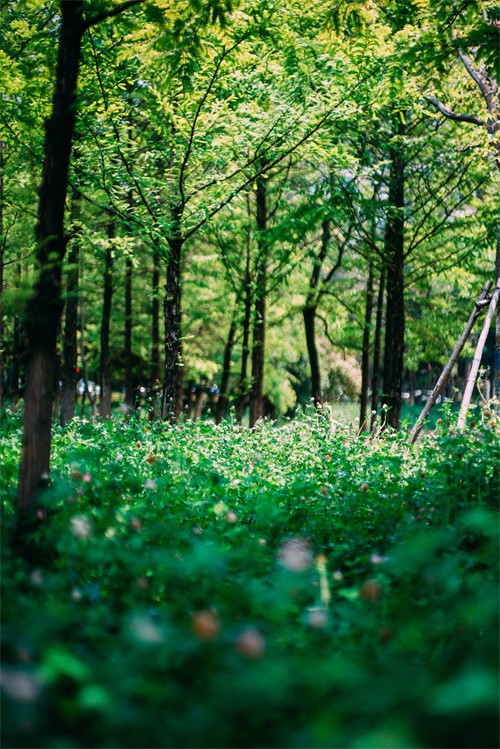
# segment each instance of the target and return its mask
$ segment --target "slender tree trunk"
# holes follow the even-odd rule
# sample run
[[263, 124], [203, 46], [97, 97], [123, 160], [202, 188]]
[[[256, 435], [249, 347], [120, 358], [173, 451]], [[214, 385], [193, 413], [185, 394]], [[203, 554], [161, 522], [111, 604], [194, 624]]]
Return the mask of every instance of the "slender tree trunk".
[[152, 385], [160, 379], [160, 289], [160, 250], [159, 243], [155, 242], [153, 249], [152, 300], [152, 342], [151, 365], [151, 381]]
[[164, 306], [165, 334], [165, 355], [162, 409], [162, 418], [172, 420], [179, 418], [182, 412], [183, 400], [183, 370], [181, 358], [182, 353], [181, 338], [181, 258], [183, 242], [182, 237], [176, 232], [169, 240], [170, 252], [165, 289]]
[[74, 416], [76, 397], [76, 392], [78, 377], [76, 369], [77, 365], [78, 300], [79, 286], [79, 263], [81, 239], [81, 230], [76, 224], [79, 218], [79, 195], [75, 192], [72, 199], [71, 217], [74, 224], [73, 233], [68, 260], [67, 282], [63, 349], [62, 386], [60, 420], [61, 426], [65, 426]]
[[22, 448], [18, 492], [18, 512], [21, 517], [31, 515], [34, 509], [37, 492], [48, 482], [50, 466], [51, 426], [57, 331], [62, 310], [61, 289], [62, 264], [66, 248], [64, 233], [64, 212], [67, 190], [68, 171], [75, 123], [75, 97], [82, 39], [84, 28], [82, 17], [83, 3], [78, 0], [61, 0], [61, 26], [52, 114], [46, 125], [44, 149], [44, 162], [39, 196], [38, 221], [36, 232], [38, 277], [26, 311], [26, 327], [29, 350], [27, 377], [24, 399], [25, 405]]
[[12, 406], [15, 412], [19, 406], [20, 394], [20, 387], [21, 365], [22, 350], [23, 346], [22, 323], [20, 315], [15, 314], [13, 324], [13, 335], [12, 356], [10, 372], [9, 388]]
[[362, 347], [362, 376], [360, 406], [360, 416], [359, 427], [360, 431], [369, 431], [369, 422], [367, 419], [367, 414], [369, 383], [370, 345], [370, 334], [372, 321], [373, 299], [373, 266], [370, 262], [369, 268], [367, 284], [365, 312]]
[[207, 397], [206, 387], [206, 383], [204, 383], [198, 387], [198, 390], [195, 403], [193, 420], [196, 421], [201, 417], [204, 405], [206, 401]]
[[100, 334], [100, 396], [99, 413], [102, 418], [111, 418], [111, 397], [112, 393], [110, 359], [110, 325], [112, 304], [113, 288], [113, 278], [114, 252], [112, 242], [115, 236], [115, 222], [111, 221], [108, 225], [107, 232], [109, 241], [106, 246], [104, 277], [103, 300]]
[[149, 396], [149, 401], [148, 420], [153, 421], [158, 415], [157, 408], [159, 387], [161, 374], [160, 355], [160, 263], [161, 257], [159, 241], [155, 240], [153, 247], [152, 297], [152, 326], [151, 330], [152, 334], [151, 362]]
[[409, 405], [414, 406], [415, 404], [415, 388], [416, 390], [415, 381], [415, 372], [412, 370], [408, 370], [409, 395]]
[[88, 398], [91, 408], [91, 416], [92, 420], [95, 420], [97, 413], [96, 402], [97, 404], [97, 396], [95, 388], [95, 383], [92, 391], [89, 384], [90, 383], [88, 365], [85, 348], [85, 311], [83, 303], [80, 308], [80, 356], [82, 367], [82, 378], [84, 382], [85, 389], [82, 398], [81, 415], [84, 416], [84, 410], [85, 398]]
[[3, 304], [4, 272], [4, 263], [5, 241], [3, 234], [3, 190], [4, 180], [3, 176], [4, 164], [4, 153], [5, 143], [0, 140], [0, 412], [3, 406], [4, 394], [4, 327]]
[[[439, 396], [450, 377], [453, 368], [459, 357], [462, 350], [470, 335], [474, 325], [479, 316], [484, 305], [487, 301], [488, 296], [491, 286], [491, 281], [488, 281], [483, 288], [465, 327], [450, 357], [432, 391], [425, 405], [412, 430], [410, 437], [410, 445], [415, 442], [422, 428], [426, 418], [430, 413]], [[465, 380], [467, 380], [470, 374], [471, 364], [467, 361]]]
[[219, 391], [219, 397], [216, 408], [216, 423], [220, 424], [225, 414], [228, 402], [228, 390], [231, 366], [232, 351], [233, 349], [236, 330], [236, 308], [233, 314], [225, 347], [221, 383]]
[[382, 330], [385, 288], [385, 271], [381, 271], [377, 299], [376, 318], [374, 340], [374, 346], [372, 372], [372, 390], [370, 430], [373, 431], [377, 420], [377, 416], [379, 393], [380, 371], [381, 352]]
[[390, 153], [391, 160], [390, 173], [388, 211], [385, 240], [385, 251], [387, 263], [386, 333], [385, 337], [383, 403], [388, 409], [386, 424], [399, 430], [401, 406], [401, 395], [404, 359], [405, 314], [404, 299], [404, 219], [405, 193], [404, 154], [402, 142], [406, 127], [400, 122], [398, 129], [399, 142], [391, 146]]
[[[492, 387], [492, 397], [500, 400], [500, 305], [499, 305], [496, 312], [494, 361]], [[500, 278], [500, 225], [497, 236], [495, 267], [495, 274], [497, 285]]]
[[132, 323], [133, 319], [132, 298], [132, 290], [133, 268], [132, 259], [130, 255], [126, 255], [125, 282], [125, 311], [124, 334], [124, 352], [125, 374], [125, 403], [129, 411], [134, 410], [134, 393], [132, 367]]
[[[320, 364], [316, 341], [316, 328], [315, 324], [318, 304], [318, 285], [323, 264], [327, 254], [331, 236], [331, 223], [329, 219], [325, 219], [322, 224], [321, 248], [314, 260], [313, 268], [309, 282], [309, 290], [303, 311], [305, 334], [311, 373], [311, 393], [315, 406], [322, 405], [323, 399]], [[339, 266], [342, 252], [339, 252]], [[334, 269], [328, 276], [333, 276]]]
[[304, 306], [302, 310], [305, 334], [311, 373], [311, 392], [314, 403], [317, 406], [321, 405], [323, 401], [321, 376], [319, 356], [316, 343], [316, 328], [315, 324], [316, 320], [317, 306], [314, 304]]
[[252, 285], [250, 261], [251, 255], [251, 232], [250, 229], [247, 233], [245, 274], [244, 283], [244, 310], [242, 336], [242, 353], [240, 375], [237, 391], [236, 418], [237, 422], [241, 424], [243, 418], [243, 414], [247, 401], [247, 373], [250, 350], [249, 346], [252, 304]]
[[3, 409], [4, 389], [3, 385], [4, 381], [4, 327], [3, 304], [4, 269], [4, 247], [2, 239], [2, 233], [0, 230], [0, 309], [0, 411]]
[[[133, 264], [131, 255], [127, 252], [125, 267], [125, 309], [124, 332], [124, 354], [125, 376], [125, 404], [129, 412], [134, 410], [135, 404], [135, 399], [132, 366], [132, 336], [133, 314]], [[129, 210], [132, 211], [134, 203], [134, 198], [132, 190], [130, 190], [127, 199]], [[131, 142], [133, 137], [132, 127], [129, 127], [129, 138]]]
[[252, 355], [252, 382], [250, 404], [249, 425], [251, 429], [264, 415], [263, 386], [264, 376], [266, 315], [267, 277], [267, 239], [266, 235], [267, 223], [267, 186], [266, 181], [261, 174], [257, 179], [256, 198], [256, 206], [258, 257], [256, 276]]
[[491, 298], [481, 333], [478, 340], [472, 365], [466, 385], [457, 423], [457, 429], [463, 429], [466, 422], [466, 418], [472, 396], [473, 391], [477, 378], [483, 352], [489, 330], [498, 304], [498, 300], [500, 296], [500, 278], [493, 292]]
[[56, 350], [56, 361], [54, 373], [54, 377], [53, 390], [54, 394], [53, 401], [53, 408], [52, 419], [55, 420], [60, 419], [61, 407], [61, 398], [62, 394], [61, 387], [62, 367], [61, 356], [59, 349], [59, 343], [62, 337], [61, 332], [61, 325], [58, 330]]

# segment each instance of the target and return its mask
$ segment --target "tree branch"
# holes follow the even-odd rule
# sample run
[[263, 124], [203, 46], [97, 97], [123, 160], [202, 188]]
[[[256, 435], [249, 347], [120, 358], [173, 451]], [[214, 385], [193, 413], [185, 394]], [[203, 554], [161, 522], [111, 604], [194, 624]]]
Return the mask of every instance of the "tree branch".
[[107, 11], [103, 11], [87, 18], [84, 24], [85, 31], [93, 26], [103, 21], [119, 15], [129, 8], [144, 2], [144, 0], [126, 0], [124, 2]]
[[461, 48], [458, 48], [458, 55], [468, 73], [474, 81], [481, 91], [486, 102], [489, 112], [492, 113], [493, 99], [493, 92], [487, 81], [485, 75], [481, 73], [481, 71], [476, 68], [470, 57], [463, 52]]
[[447, 107], [435, 97], [430, 95], [425, 95], [425, 99], [430, 103], [444, 116], [449, 119], [456, 121], [461, 121], [481, 126], [485, 126], [485, 122], [475, 115], [471, 115], [464, 113], [457, 113]]

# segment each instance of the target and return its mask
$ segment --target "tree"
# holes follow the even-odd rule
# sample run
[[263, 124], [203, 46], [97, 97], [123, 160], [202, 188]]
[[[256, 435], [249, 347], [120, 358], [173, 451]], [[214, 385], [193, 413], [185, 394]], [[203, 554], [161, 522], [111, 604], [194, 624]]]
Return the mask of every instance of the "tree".
[[[482, 128], [489, 137], [487, 152], [492, 155], [497, 168], [500, 168], [500, 140], [497, 135], [500, 129], [500, 104], [497, 74], [500, 66], [498, 36], [500, 25], [500, 18], [497, 5], [489, 4], [481, 8], [479, 3], [465, 4], [462, 11], [450, 18], [450, 9], [439, 0], [434, 0], [432, 5], [438, 19], [438, 31], [447, 28], [449, 36], [449, 29], [453, 29], [453, 35], [447, 44], [438, 46], [434, 39], [431, 61], [435, 65], [450, 56], [456, 56], [475, 86], [485, 111], [482, 116], [470, 111], [458, 110], [455, 105], [449, 106], [433, 94], [428, 94], [424, 98], [446, 118], [455, 122], [472, 124]], [[500, 310], [497, 308], [493, 385], [493, 394], [500, 398]], [[495, 260], [495, 278], [500, 280], [500, 224], [497, 229]]]
[[21, 518], [33, 514], [36, 497], [40, 489], [48, 481], [50, 465], [51, 424], [56, 352], [56, 339], [62, 310], [61, 287], [62, 262], [66, 251], [66, 239], [64, 235], [64, 212], [68, 183], [68, 173], [76, 116], [76, 92], [82, 39], [86, 29], [106, 18], [116, 15], [142, 0], [129, 0], [107, 11], [99, 11], [84, 18], [84, 3], [79, 0], [61, 0], [61, 19], [57, 63], [51, 116], [46, 125], [43, 172], [39, 194], [38, 220], [36, 232], [38, 277], [25, 312], [25, 322], [28, 340], [28, 354], [22, 451], [19, 479], [18, 508]]
[[110, 358], [110, 325], [113, 291], [113, 276], [114, 254], [113, 241], [115, 237], [115, 222], [111, 219], [107, 228], [108, 241], [105, 247], [104, 283], [100, 333], [100, 363], [99, 367], [100, 375], [100, 398], [99, 411], [102, 418], [111, 418], [111, 398], [112, 392]]

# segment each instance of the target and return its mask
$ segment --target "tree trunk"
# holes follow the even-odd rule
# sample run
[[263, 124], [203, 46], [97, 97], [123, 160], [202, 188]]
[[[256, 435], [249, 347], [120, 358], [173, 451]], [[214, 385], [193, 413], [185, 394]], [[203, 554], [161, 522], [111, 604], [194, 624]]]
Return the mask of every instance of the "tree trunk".
[[1, 230], [0, 233], [0, 308], [0, 411], [3, 409], [4, 389], [3, 385], [4, 381], [4, 330], [3, 307], [3, 297], [4, 275], [4, 246], [2, 241]]
[[160, 302], [160, 250], [159, 243], [155, 242], [153, 249], [152, 300], [152, 343], [151, 366], [151, 382], [153, 386], [160, 378]]
[[[129, 251], [126, 256], [125, 275], [125, 309], [124, 332], [124, 349], [125, 381], [125, 404], [129, 412], [133, 411], [135, 406], [134, 388], [132, 368], [132, 325], [133, 321], [132, 298], [133, 266], [132, 258]], [[127, 199], [129, 210], [133, 211], [133, 193], [130, 189]], [[129, 126], [129, 135], [131, 141], [132, 139], [132, 128]]]
[[[465, 327], [463, 332], [458, 341], [431, 394], [413, 428], [410, 437], [410, 444], [413, 444], [416, 440], [428, 415], [436, 402], [439, 395], [450, 377], [453, 368], [458, 359], [463, 348], [469, 337], [473, 327], [480, 314], [491, 287], [491, 283], [489, 280], [483, 288]], [[471, 366], [468, 361], [466, 369], [466, 380], [469, 378]]]
[[416, 382], [415, 372], [412, 370], [408, 370], [409, 395], [409, 405], [414, 407], [415, 403], [415, 391], [416, 387], [415, 380]]
[[484, 348], [491, 323], [496, 311], [500, 294], [500, 278], [492, 294], [489, 306], [480, 336], [478, 340], [472, 365], [466, 385], [457, 423], [457, 428], [462, 429], [465, 427], [466, 419], [478, 373]]
[[84, 382], [84, 392], [82, 397], [81, 412], [82, 418], [85, 413], [85, 398], [88, 398], [91, 408], [91, 419], [95, 420], [97, 413], [96, 402], [97, 404], [97, 394], [95, 388], [95, 384], [94, 382], [92, 391], [89, 384], [90, 381], [87, 358], [85, 348], [85, 310], [82, 304], [80, 308], [80, 356], [82, 367], [82, 378]]
[[127, 254], [126, 258], [125, 279], [125, 310], [124, 333], [124, 352], [125, 374], [125, 404], [128, 410], [132, 411], [135, 405], [134, 400], [134, 391], [132, 367], [132, 322], [133, 318], [132, 303], [132, 290], [133, 268], [131, 255]]
[[385, 239], [385, 251], [387, 266], [386, 331], [385, 335], [383, 403], [388, 409], [386, 423], [394, 429], [400, 429], [401, 395], [404, 359], [405, 314], [404, 301], [404, 216], [405, 196], [404, 153], [402, 141], [406, 128], [401, 122], [398, 127], [399, 142], [390, 146], [390, 169], [388, 210]]
[[160, 358], [160, 265], [161, 256], [159, 241], [155, 240], [153, 247], [152, 297], [152, 309], [151, 328], [152, 336], [151, 359], [151, 364], [149, 388], [149, 400], [148, 417], [149, 421], [154, 421], [158, 416], [158, 395], [160, 384], [161, 371]]
[[4, 394], [4, 329], [3, 306], [4, 270], [4, 262], [5, 242], [3, 234], [3, 181], [4, 159], [3, 153], [5, 146], [4, 142], [0, 140], [0, 412], [3, 406]]
[[244, 409], [247, 402], [247, 378], [248, 362], [250, 351], [249, 347], [252, 304], [252, 284], [250, 263], [251, 249], [251, 231], [247, 231], [246, 260], [244, 283], [244, 311], [242, 337], [242, 353], [240, 375], [237, 390], [236, 417], [237, 422], [241, 425]]
[[380, 370], [381, 352], [382, 328], [384, 303], [385, 285], [385, 273], [383, 270], [380, 275], [377, 299], [376, 322], [375, 326], [373, 359], [372, 372], [372, 390], [370, 430], [372, 431], [376, 426], [379, 395]]
[[112, 220], [108, 226], [107, 232], [108, 236], [108, 242], [106, 246], [104, 277], [103, 300], [100, 335], [100, 394], [99, 413], [102, 418], [111, 418], [111, 397], [112, 393], [110, 361], [110, 325], [112, 304], [114, 252], [112, 241], [115, 236], [115, 224]]
[[362, 376], [360, 406], [360, 412], [359, 431], [369, 431], [369, 424], [366, 413], [368, 404], [370, 352], [370, 334], [372, 321], [373, 299], [373, 266], [370, 262], [367, 284], [365, 312], [362, 347]]
[[223, 366], [221, 382], [219, 393], [219, 397], [216, 408], [216, 423], [220, 424], [225, 414], [228, 402], [228, 390], [230, 374], [232, 353], [236, 329], [236, 310], [234, 310], [224, 352]]
[[[81, 240], [81, 229], [75, 226], [68, 259], [67, 284], [63, 349], [62, 386], [60, 423], [63, 427], [73, 418], [76, 400], [76, 392], [78, 377], [76, 369], [77, 365], [78, 300], [79, 284], [79, 260]], [[72, 221], [77, 223], [79, 216], [79, 195], [75, 193], [72, 200]]]
[[54, 391], [52, 418], [54, 420], [60, 419], [61, 405], [61, 388], [62, 366], [61, 357], [59, 349], [59, 343], [62, 337], [61, 330], [61, 326], [60, 324], [57, 336], [56, 355], [56, 361], [54, 373], [53, 393]]
[[165, 355], [162, 409], [162, 415], [164, 419], [174, 420], [180, 417], [182, 410], [183, 375], [181, 357], [182, 352], [181, 339], [181, 258], [183, 242], [181, 236], [172, 236], [169, 240], [170, 252], [165, 289], [164, 306], [165, 334]]
[[[495, 336], [494, 367], [493, 368], [492, 389], [492, 397], [500, 400], [500, 305], [498, 305], [496, 313]], [[495, 273], [496, 283], [498, 284], [500, 277], [500, 225], [497, 236], [495, 267]]]
[[315, 406], [321, 405], [323, 401], [321, 376], [319, 356], [316, 343], [316, 329], [315, 325], [317, 309], [317, 306], [314, 304], [310, 306], [304, 306], [302, 310], [303, 316], [305, 334], [311, 373], [311, 393]]
[[264, 377], [266, 313], [267, 279], [267, 239], [266, 235], [267, 223], [267, 186], [266, 181], [261, 174], [257, 179], [256, 198], [256, 209], [258, 256], [256, 276], [252, 354], [252, 381], [250, 403], [249, 425], [251, 429], [258, 420], [264, 417], [263, 385]]
[[[331, 223], [329, 219], [325, 219], [322, 224], [321, 246], [318, 254], [314, 259], [314, 264], [309, 283], [309, 290], [303, 312], [305, 333], [311, 372], [311, 393], [315, 406], [322, 405], [323, 399], [320, 364], [316, 341], [316, 331], [315, 322], [318, 304], [318, 285], [323, 264], [327, 254], [331, 236]], [[328, 277], [333, 277], [334, 272], [340, 264], [342, 253], [341, 249], [338, 260]]]
[[64, 212], [67, 190], [68, 173], [75, 119], [75, 97], [80, 57], [81, 41], [84, 29], [82, 18], [83, 4], [80, 0], [61, 0], [61, 25], [55, 86], [51, 115], [46, 127], [44, 149], [44, 161], [39, 195], [38, 220], [36, 232], [37, 250], [36, 262], [38, 277], [26, 311], [26, 324], [29, 352], [26, 386], [24, 398], [25, 406], [17, 507], [19, 515], [25, 518], [33, 513], [38, 490], [48, 481], [50, 466], [51, 426], [57, 331], [62, 310], [61, 289], [62, 264], [66, 248], [64, 233]]
[[204, 405], [206, 401], [207, 397], [206, 387], [206, 383], [199, 386], [195, 403], [193, 420], [196, 421], [201, 417]]
[[[18, 407], [20, 398], [21, 359], [23, 346], [22, 323], [20, 315], [16, 314], [14, 318], [12, 356], [9, 383], [9, 389], [12, 407], [16, 411]], [[22, 270], [18, 266], [19, 278]]]

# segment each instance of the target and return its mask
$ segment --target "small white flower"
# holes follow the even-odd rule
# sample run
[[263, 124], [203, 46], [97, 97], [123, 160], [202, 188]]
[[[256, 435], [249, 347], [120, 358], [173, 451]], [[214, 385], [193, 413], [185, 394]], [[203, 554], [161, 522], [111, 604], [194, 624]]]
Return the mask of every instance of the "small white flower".
[[326, 611], [322, 608], [309, 608], [307, 615], [307, 621], [308, 625], [314, 628], [320, 629], [325, 627], [328, 623], [328, 616]]
[[130, 623], [130, 629], [135, 638], [140, 641], [146, 643], [159, 643], [163, 641], [163, 633], [160, 627], [147, 617], [138, 615], [133, 617]]
[[30, 575], [30, 579], [33, 585], [39, 587], [43, 585], [43, 574], [41, 570], [37, 569], [34, 569]]
[[373, 564], [381, 564], [387, 561], [388, 561], [388, 557], [379, 555], [378, 553], [373, 553], [370, 558], [370, 562]]
[[297, 538], [293, 538], [284, 542], [279, 552], [279, 559], [282, 566], [292, 571], [297, 572], [303, 571], [311, 567], [313, 561], [313, 557], [310, 545], [305, 539]]
[[36, 701], [40, 694], [40, 686], [30, 674], [24, 671], [16, 671], [4, 668], [0, 668], [0, 684], [2, 688], [11, 698], [17, 702], [26, 703], [31, 703]]
[[71, 527], [71, 531], [75, 537], [83, 539], [91, 537], [92, 533], [91, 523], [89, 521], [84, 515], [77, 515], [72, 518], [71, 519], [70, 523]]

